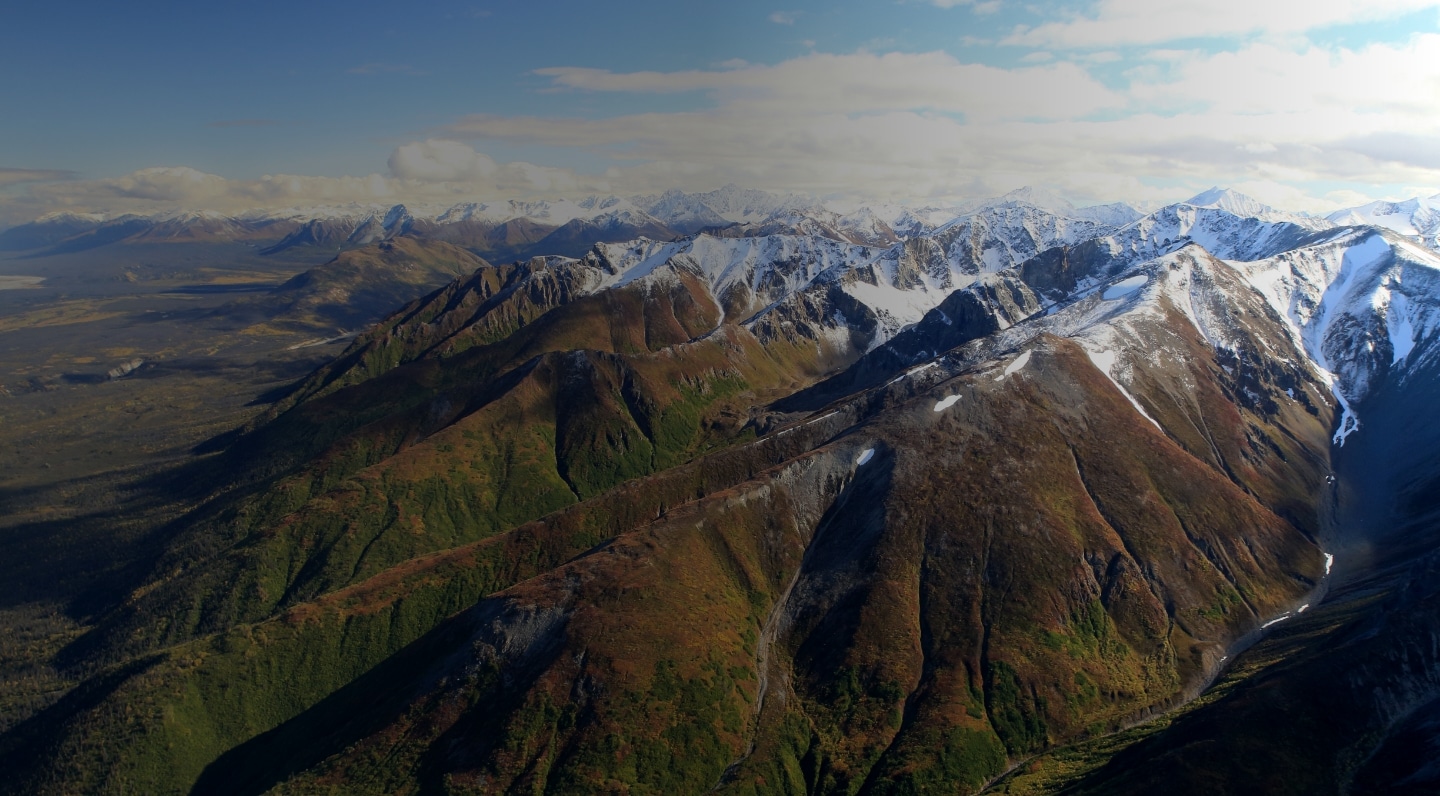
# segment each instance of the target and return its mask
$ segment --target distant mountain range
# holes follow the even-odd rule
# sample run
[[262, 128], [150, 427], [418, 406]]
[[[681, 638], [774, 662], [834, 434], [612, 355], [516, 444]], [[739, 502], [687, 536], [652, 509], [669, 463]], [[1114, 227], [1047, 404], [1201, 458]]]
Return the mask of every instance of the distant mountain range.
[[[79, 251], [122, 242], [187, 241], [235, 241], [252, 243], [271, 255], [298, 248], [337, 251], [405, 235], [457, 244], [493, 260], [555, 254], [578, 257], [596, 242], [621, 242], [639, 237], [668, 241], [704, 230], [732, 230], [727, 234], [753, 236], [779, 233], [817, 235], [864, 245], [883, 245], [930, 230], [965, 213], [965, 208], [862, 207], [847, 213], [833, 212], [818, 201], [728, 186], [718, 191], [691, 194], [673, 190], [657, 196], [591, 197], [581, 200], [469, 203], [440, 208], [422, 208], [349, 205], [227, 215], [187, 212], [150, 216], [55, 213], [0, 233], [0, 250], [41, 255]], [[1053, 197], [1025, 188], [999, 201], [1040, 201], [1070, 217], [1115, 226], [1141, 215], [1124, 204], [1078, 210]]]
[[[1035, 793], [1381, 793], [1438, 779], [1406, 751], [1432, 737], [1411, 719], [1440, 710], [1440, 425], [1427, 420], [1440, 393], [1440, 264], [1429, 200], [1361, 207], [1326, 219], [1281, 211], [1220, 188], [1146, 214], [1123, 204], [1081, 209], [1033, 189], [960, 208], [845, 207], [729, 187], [712, 193], [410, 209], [403, 206], [258, 217], [50, 218], [5, 232], [5, 244], [41, 253], [163, 239], [248, 241], [269, 250], [353, 248], [264, 297], [313, 311], [327, 301], [402, 301], [385, 274], [408, 267], [414, 294], [192, 468], [195, 503], [178, 507], [126, 593], [109, 602], [57, 663], [79, 686], [0, 736], [0, 792], [29, 793], [968, 793], [1060, 767]], [[1118, 731], [1173, 709], [1183, 714], [1139, 741]], [[1087, 769], [1074, 749], [1101, 737], [1115, 744]], [[1194, 701], [1219, 676], [1227, 686]]]
[[[999, 198], [951, 207], [874, 204], [837, 212], [816, 199], [731, 187], [694, 194], [673, 190], [660, 195], [479, 203], [469, 202], [447, 207], [365, 206], [355, 204], [224, 215], [208, 212], [172, 212], [152, 216], [57, 213], [0, 232], [0, 250], [38, 255], [80, 251], [117, 243], [173, 241], [234, 241], [250, 243], [273, 255], [290, 250], [338, 251], [404, 235], [456, 244], [491, 259], [515, 259], [539, 255], [581, 256], [595, 242], [622, 242], [640, 237], [668, 241], [706, 230], [738, 237], [777, 234], [817, 235], [863, 245], [886, 245], [934, 230], [961, 217], [1009, 203], [1026, 205], [1064, 218], [1118, 228], [1145, 215], [1125, 203], [1078, 208], [1043, 189], [1023, 188]], [[1432, 248], [1440, 244], [1439, 196], [1397, 203], [1377, 202], [1332, 213], [1327, 219], [1337, 225], [1373, 224], [1409, 236]], [[1212, 188], [1183, 204], [1217, 208], [1256, 218], [1314, 219], [1278, 211], [1230, 191]]]

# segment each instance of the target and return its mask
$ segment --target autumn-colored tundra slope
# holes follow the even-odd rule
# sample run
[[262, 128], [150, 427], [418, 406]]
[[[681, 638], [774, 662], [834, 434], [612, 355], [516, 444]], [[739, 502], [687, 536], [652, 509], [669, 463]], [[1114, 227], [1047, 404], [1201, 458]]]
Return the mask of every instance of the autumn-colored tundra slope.
[[215, 499], [175, 530], [170, 550], [128, 600], [69, 653], [97, 674], [65, 699], [0, 738], [13, 792], [684, 792], [971, 792], [1031, 753], [1110, 729], [1193, 696], [1236, 640], [1303, 601], [1324, 577], [1317, 501], [1327, 473], [1332, 407], [1276, 313], [1225, 263], [1189, 246], [1022, 321], [1018, 308], [1038, 305], [1027, 284], [971, 290], [966, 312], [997, 315], [931, 349], [901, 339], [944, 325], [935, 314], [856, 365], [885, 378], [843, 376], [804, 390], [872, 350], [884, 325], [837, 280], [817, 279], [755, 315], [728, 310], [703, 273], [680, 262], [640, 280], [541, 306], [504, 285], [549, 278], [546, 265], [488, 272], [410, 308], [354, 348], [348, 364], [316, 375], [277, 418], [237, 440], [223, 459], [243, 489]]

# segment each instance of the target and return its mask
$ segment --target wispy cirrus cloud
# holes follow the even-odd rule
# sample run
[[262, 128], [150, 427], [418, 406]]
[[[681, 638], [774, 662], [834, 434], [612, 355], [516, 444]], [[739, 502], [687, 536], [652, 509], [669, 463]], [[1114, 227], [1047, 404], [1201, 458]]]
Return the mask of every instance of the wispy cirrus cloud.
[[770, 66], [751, 66], [721, 71], [644, 72], [622, 73], [583, 67], [558, 67], [536, 70], [536, 74], [549, 77], [557, 87], [604, 92], [663, 93], [711, 91], [722, 108], [763, 109], [789, 116], [818, 112], [867, 113], [903, 109], [961, 113], [973, 119], [1012, 118], [1068, 118], [1122, 106], [1125, 100], [1078, 66], [1066, 63], [1010, 69], [963, 62], [945, 53], [860, 53], [845, 55], [811, 54]]
[[0, 188], [8, 186], [30, 183], [49, 182], [75, 179], [75, 173], [67, 170], [14, 168], [0, 167]]
[[768, 17], [769, 21], [776, 24], [787, 25], [793, 26], [797, 21], [800, 12], [792, 11], [774, 11]]

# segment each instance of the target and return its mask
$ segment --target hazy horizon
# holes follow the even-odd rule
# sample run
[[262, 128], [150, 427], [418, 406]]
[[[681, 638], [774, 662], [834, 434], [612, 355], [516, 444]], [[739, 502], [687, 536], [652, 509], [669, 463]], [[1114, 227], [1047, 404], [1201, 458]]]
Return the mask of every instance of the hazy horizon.
[[999, 195], [1022, 186], [1045, 186], [1077, 204], [1175, 202], [1219, 184], [1280, 208], [1313, 212], [1440, 191], [1440, 0], [1244, 4], [1118, 0], [1033, 6], [1002, 0], [889, 3], [686, 4], [454, 3], [401, 11], [377, 4], [211, 8], [163, 4], [140, 10], [96, 5], [76, 27], [73, 8], [25, 7], [0, 34], [8, 80], [0, 95], [14, 112], [0, 129], [0, 227], [56, 211], [154, 213], [181, 209], [231, 211], [342, 203], [433, 203], [711, 190], [726, 185], [828, 197], [943, 204]]

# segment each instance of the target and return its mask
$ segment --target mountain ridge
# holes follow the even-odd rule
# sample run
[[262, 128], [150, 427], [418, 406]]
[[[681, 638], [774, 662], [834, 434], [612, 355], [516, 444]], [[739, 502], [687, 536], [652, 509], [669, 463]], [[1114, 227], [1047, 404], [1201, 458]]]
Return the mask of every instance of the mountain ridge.
[[[0, 736], [0, 764], [18, 773], [8, 792], [105, 792], [143, 781], [153, 792], [418, 792], [429, 787], [541, 791], [898, 793], [976, 790], [1030, 757], [1186, 704], [1248, 643], [1317, 605], [1369, 536], [1333, 525], [1330, 506], [1359, 475], [1347, 458], [1396, 435], [1393, 403], [1434, 383], [1440, 259], [1400, 234], [1277, 212], [1234, 194], [1207, 194], [1124, 221], [1122, 209], [1082, 219], [1031, 191], [902, 234], [871, 210], [811, 215], [776, 206], [789, 229], [761, 234], [754, 220], [676, 237], [589, 242], [584, 252], [492, 263], [418, 234], [428, 221], [400, 206], [365, 216], [378, 238], [332, 260], [332, 269], [435, 255], [462, 274], [384, 318], [187, 473], [206, 496], [160, 534], [161, 553], [59, 658], [84, 685]], [[714, 221], [681, 194], [648, 198], [697, 223]], [[870, 244], [847, 239], [841, 220], [897, 238]], [[755, 215], [758, 196], [728, 191], [726, 213]], [[596, 199], [593, 219], [630, 209]]]

